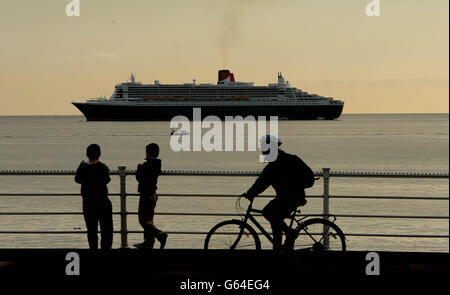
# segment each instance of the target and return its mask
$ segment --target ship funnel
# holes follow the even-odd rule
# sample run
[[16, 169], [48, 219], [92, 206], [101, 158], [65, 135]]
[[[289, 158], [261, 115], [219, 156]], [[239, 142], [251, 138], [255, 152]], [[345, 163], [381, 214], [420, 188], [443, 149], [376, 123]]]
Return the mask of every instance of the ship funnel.
[[218, 73], [218, 84], [222, 84], [230, 82], [235, 82], [234, 74], [232, 73], [228, 70], [219, 70]]
[[284, 85], [286, 84], [281, 72], [278, 72], [278, 85]]

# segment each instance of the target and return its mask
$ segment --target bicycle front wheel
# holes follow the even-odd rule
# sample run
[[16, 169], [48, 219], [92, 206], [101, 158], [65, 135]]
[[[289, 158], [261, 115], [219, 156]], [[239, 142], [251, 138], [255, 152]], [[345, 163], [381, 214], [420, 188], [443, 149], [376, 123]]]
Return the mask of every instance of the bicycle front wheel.
[[316, 252], [328, 250], [337, 251], [346, 251], [346, 243], [345, 236], [341, 229], [334, 223], [328, 220], [319, 218], [314, 218], [304, 221], [297, 230], [299, 235], [294, 244], [294, 250], [303, 250], [316, 251]]
[[[232, 250], [236, 249], [257, 250], [261, 249], [260, 239], [255, 231], [252, 227], [245, 223], [239, 220], [229, 220], [220, 223], [214, 226], [208, 233], [206, 237], [204, 245], [204, 249], [228, 249]], [[242, 228], [243, 230], [242, 234], [240, 234]]]

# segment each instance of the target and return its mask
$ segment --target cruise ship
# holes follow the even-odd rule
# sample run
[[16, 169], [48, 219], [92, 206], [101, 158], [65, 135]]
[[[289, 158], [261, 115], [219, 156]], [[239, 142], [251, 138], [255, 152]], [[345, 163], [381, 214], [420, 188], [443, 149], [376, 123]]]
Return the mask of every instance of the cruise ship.
[[72, 102], [84, 115], [88, 121], [169, 121], [176, 116], [184, 116], [192, 120], [194, 108], [200, 108], [202, 118], [212, 115], [224, 120], [226, 116], [255, 116], [276, 116], [280, 119], [291, 120], [315, 120], [319, 119], [330, 120], [336, 119], [341, 115], [344, 105], [343, 101], [308, 93], [291, 86], [279, 72], [277, 83], [272, 83], [267, 86], [256, 86], [251, 82], [243, 82], [235, 81], [235, 75], [228, 70], [219, 70], [217, 84], [197, 84], [195, 78], [192, 83], [176, 84], [165, 84], [156, 79], [153, 84], [145, 84], [136, 81], [135, 76], [131, 74], [129, 82], [117, 84], [113, 94], [109, 99], [103, 98], [90, 99], [85, 102]]

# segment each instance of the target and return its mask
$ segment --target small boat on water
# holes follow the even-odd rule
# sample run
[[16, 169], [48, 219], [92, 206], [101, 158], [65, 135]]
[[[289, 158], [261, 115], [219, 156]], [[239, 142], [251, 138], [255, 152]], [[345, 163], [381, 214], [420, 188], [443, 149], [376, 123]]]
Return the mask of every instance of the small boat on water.
[[179, 130], [171, 129], [170, 132], [171, 137], [173, 135], [178, 135], [182, 136], [185, 135], [189, 135], [189, 132], [184, 130]]

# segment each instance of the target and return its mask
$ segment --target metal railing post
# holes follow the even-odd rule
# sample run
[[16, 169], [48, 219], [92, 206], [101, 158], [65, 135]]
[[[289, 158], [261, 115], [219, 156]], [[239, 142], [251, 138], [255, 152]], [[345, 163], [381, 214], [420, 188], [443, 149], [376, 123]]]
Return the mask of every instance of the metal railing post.
[[[327, 221], [329, 218], [329, 186], [330, 172], [330, 168], [322, 168], [323, 172], [323, 216]], [[324, 241], [323, 242], [325, 249], [329, 249], [329, 230], [325, 224], [323, 227], [323, 237]]]
[[128, 248], [127, 233], [128, 232], [127, 227], [127, 219], [126, 198], [127, 194], [126, 193], [126, 166], [119, 166], [120, 188], [120, 208], [121, 230], [121, 248]]

